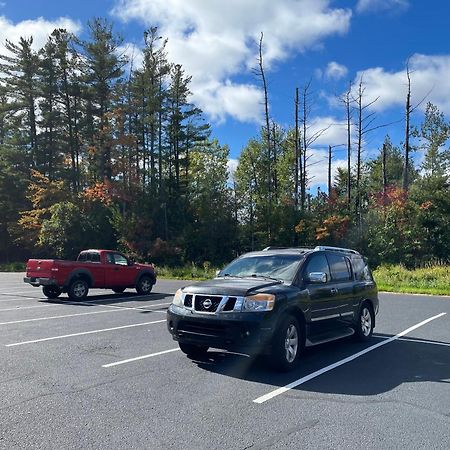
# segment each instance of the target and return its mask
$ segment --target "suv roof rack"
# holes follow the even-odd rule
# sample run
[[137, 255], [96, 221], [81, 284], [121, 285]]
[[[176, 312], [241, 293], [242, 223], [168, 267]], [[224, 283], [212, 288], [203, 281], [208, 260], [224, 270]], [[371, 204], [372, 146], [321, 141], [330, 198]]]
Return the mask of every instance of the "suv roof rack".
[[273, 250], [293, 250], [302, 252], [311, 251], [311, 248], [299, 247], [291, 247], [273, 246], [269, 246], [265, 248], [260, 251], [264, 251], [262, 252]]
[[323, 250], [340, 252], [353, 254], [358, 255], [360, 255], [360, 253], [355, 250], [344, 248], [328, 246], [317, 246], [313, 249], [316, 251]]

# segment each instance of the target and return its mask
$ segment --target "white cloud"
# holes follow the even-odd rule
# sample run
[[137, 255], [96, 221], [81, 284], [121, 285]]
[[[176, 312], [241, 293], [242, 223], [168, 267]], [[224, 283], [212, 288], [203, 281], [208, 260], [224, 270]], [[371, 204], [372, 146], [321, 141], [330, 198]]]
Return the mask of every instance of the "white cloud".
[[136, 45], [132, 43], [127, 42], [117, 48], [116, 53], [127, 58], [129, 62], [129, 66], [135, 68], [141, 66], [143, 61], [143, 53], [141, 49]]
[[309, 125], [308, 136], [320, 135], [317, 140], [313, 143], [313, 147], [328, 147], [328, 145], [334, 146], [343, 144], [347, 142], [347, 130], [344, 121], [330, 116], [323, 117], [317, 116], [312, 119]]
[[[310, 189], [312, 190], [316, 189], [318, 185], [327, 185], [328, 181], [328, 150], [313, 150], [308, 161], [307, 169], [308, 177], [310, 181]], [[340, 159], [332, 158], [332, 181], [335, 178], [338, 168], [347, 168], [347, 159]]]
[[334, 61], [331, 61], [327, 66], [325, 70], [325, 74], [327, 78], [339, 80], [347, 75], [348, 71], [347, 67], [338, 63]]
[[[183, 65], [187, 73], [193, 77], [191, 88], [194, 94], [194, 101], [213, 118], [224, 121], [228, 115], [242, 121], [258, 121], [260, 117], [260, 107], [256, 92], [259, 88], [255, 85], [246, 84], [242, 86], [231, 80], [233, 76], [249, 72], [250, 68], [255, 67], [260, 33], [264, 31], [264, 58], [266, 70], [297, 52], [320, 46], [324, 38], [332, 35], [346, 33], [350, 23], [351, 11], [347, 9], [332, 8], [330, 0], [229, 0], [225, 2], [221, 0], [117, 0], [113, 13], [124, 21], [137, 20], [148, 26], [158, 24], [160, 33], [169, 39], [167, 49], [171, 60]], [[239, 108], [231, 105], [232, 101], [245, 105], [246, 110], [242, 113]]]
[[11, 42], [17, 43], [21, 37], [28, 38], [32, 36], [33, 38], [33, 48], [37, 50], [43, 47], [49, 35], [57, 28], [63, 28], [70, 32], [77, 33], [81, 30], [81, 26], [79, 23], [67, 18], [62, 17], [52, 21], [48, 21], [42, 17], [32, 20], [25, 20], [20, 22], [14, 23], [6, 18], [5, 16], [0, 16], [0, 47], [1, 51], [4, 51], [4, 44], [7, 38]]
[[234, 179], [234, 175], [238, 166], [239, 162], [239, 160], [237, 159], [229, 159], [227, 163], [227, 167], [229, 176], [228, 177], [228, 181], [230, 184], [232, 183]]
[[[450, 55], [443, 55], [439, 56], [416, 54], [409, 59], [409, 66], [411, 77], [412, 105], [417, 104], [426, 97], [421, 106], [424, 110], [427, 101], [431, 101], [446, 114], [450, 113], [450, 74]], [[371, 110], [381, 111], [394, 107], [404, 107], [406, 99], [407, 85], [406, 71], [404, 69], [394, 72], [390, 72], [380, 67], [374, 67], [358, 73], [355, 80], [354, 89], [362, 76], [366, 90], [366, 103], [378, 97], [378, 101], [371, 106]]]
[[356, 7], [358, 13], [372, 12], [376, 12], [395, 11], [400, 12], [408, 9], [410, 5], [409, 0], [358, 0]]

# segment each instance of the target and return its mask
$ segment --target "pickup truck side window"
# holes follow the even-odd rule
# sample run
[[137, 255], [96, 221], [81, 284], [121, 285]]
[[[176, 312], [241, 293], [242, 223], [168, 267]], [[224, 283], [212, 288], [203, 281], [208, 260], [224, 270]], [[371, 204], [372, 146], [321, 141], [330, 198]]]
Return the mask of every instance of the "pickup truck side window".
[[87, 258], [87, 254], [85, 253], [81, 253], [78, 258], [78, 261], [81, 262], [86, 262]]
[[320, 253], [312, 256], [307, 263], [306, 267], [304, 271], [304, 278], [305, 282], [309, 282], [309, 274], [315, 272], [321, 272], [327, 274], [327, 279], [329, 282], [331, 278], [330, 274], [330, 270], [326, 256], [322, 253]]
[[128, 261], [125, 256], [122, 255], [118, 253], [109, 253], [108, 256], [108, 262], [114, 264], [119, 265], [128, 266]]
[[331, 269], [332, 274], [334, 281], [348, 281], [352, 279], [351, 268], [347, 258], [343, 256], [335, 254], [328, 254], [327, 257], [329, 261]]
[[100, 254], [96, 252], [92, 253], [91, 254], [91, 262], [98, 263], [100, 263]]

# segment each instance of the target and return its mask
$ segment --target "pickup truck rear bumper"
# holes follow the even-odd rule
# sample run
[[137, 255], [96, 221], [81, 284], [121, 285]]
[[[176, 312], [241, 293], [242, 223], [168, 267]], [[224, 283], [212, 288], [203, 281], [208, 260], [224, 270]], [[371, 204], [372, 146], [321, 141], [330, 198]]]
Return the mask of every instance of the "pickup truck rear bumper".
[[56, 280], [54, 279], [47, 278], [29, 277], [24, 277], [23, 281], [32, 285], [33, 286], [37, 287], [42, 286], [48, 286], [53, 285], [57, 286], [58, 284]]

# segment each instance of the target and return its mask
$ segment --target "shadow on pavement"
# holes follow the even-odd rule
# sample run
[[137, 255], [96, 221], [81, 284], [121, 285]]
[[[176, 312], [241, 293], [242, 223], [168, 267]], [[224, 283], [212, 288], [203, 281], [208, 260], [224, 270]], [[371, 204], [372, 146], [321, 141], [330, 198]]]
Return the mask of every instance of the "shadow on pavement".
[[[408, 341], [396, 340], [313, 379], [299, 386], [295, 390], [323, 393], [366, 396], [387, 392], [405, 383], [424, 382], [450, 383], [450, 347], [441, 344], [449, 344], [431, 340], [435, 345], [408, 337]], [[392, 335], [378, 335], [368, 342], [363, 344], [347, 339], [305, 350], [297, 369], [287, 373], [278, 373], [271, 370], [267, 363], [268, 357], [252, 358], [211, 349], [202, 360], [192, 360], [199, 367], [208, 371], [231, 377], [269, 385], [275, 388], [286, 385], [375, 344], [383, 338], [388, 338]]]

